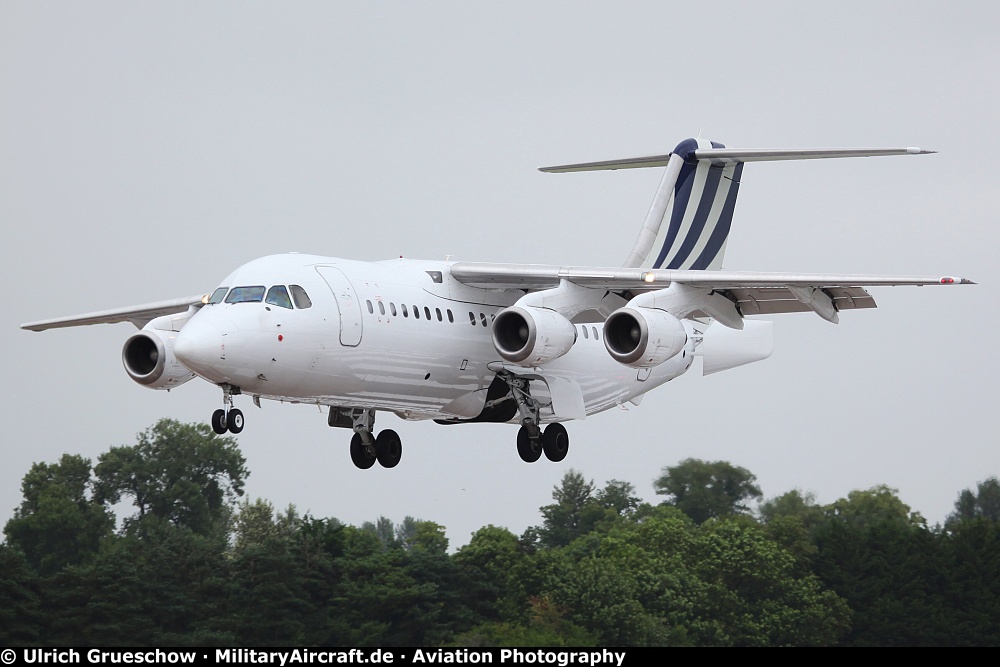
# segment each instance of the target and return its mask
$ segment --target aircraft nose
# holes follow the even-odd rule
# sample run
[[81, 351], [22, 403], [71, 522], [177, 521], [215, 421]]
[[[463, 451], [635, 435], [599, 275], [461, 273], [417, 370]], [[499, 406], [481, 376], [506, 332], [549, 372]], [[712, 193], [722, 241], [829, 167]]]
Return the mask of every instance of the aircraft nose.
[[211, 380], [217, 373], [219, 364], [223, 357], [223, 335], [236, 329], [228, 320], [201, 311], [187, 322], [178, 334], [174, 344], [174, 354], [181, 363], [196, 374]]

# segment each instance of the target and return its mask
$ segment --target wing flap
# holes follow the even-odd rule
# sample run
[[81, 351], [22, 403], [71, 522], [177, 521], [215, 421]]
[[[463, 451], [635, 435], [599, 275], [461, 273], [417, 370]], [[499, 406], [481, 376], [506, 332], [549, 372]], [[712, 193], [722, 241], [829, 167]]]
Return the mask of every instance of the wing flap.
[[32, 331], [42, 331], [50, 329], [99, 324], [107, 324], [123, 322], [130, 322], [140, 329], [153, 319], [157, 317], [185, 312], [190, 306], [203, 304], [206, 294], [175, 299], [89, 313], [66, 317], [48, 319], [22, 324], [20, 328]]
[[[811, 307], [796, 298], [788, 289], [779, 287], [769, 288], [750, 288], [729, 290], [743, 315], [757, 315], [799, 312], [812, 312]], [[877, 307], [874, 299], [863, 287], [839, 287], [837, 288], [828, 288], [824, 291], [831, 297], [835, 306], [838, 311], [856, 309], [873, 308]]]

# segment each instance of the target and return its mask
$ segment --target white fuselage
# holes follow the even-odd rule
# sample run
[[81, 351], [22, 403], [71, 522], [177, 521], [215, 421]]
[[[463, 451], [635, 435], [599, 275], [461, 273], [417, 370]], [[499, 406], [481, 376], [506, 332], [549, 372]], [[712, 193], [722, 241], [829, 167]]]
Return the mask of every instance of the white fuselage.
[[[475, 417], [483, 408], [485, 393], [501, 367], [542, 381], [532, 383], [532, 395], [548, 404], [548, 380], [575, 382], [582, 391], [586, 414], [596, 413], [632, 399], [686, 372], [693, 359], [693, 342], [689, 340], [683, 353], [652, 369], [633, 369], [611, 359], [602, 341], [600, 324], [577, 324], [578, 339], [567, 354], [538, 368], [524, 368], [502, 361], [490, 337], [495, 315], [524, 295], [522, 291], [481, 289], [465, 285], [451, 278], [448, 262], [397, 260], [370, 263], [291, 253], [261, 258], [238, 268], [222, 283], [223, 287], [297, 285], [306, 290], [312, 306], [305, 308], [287, 308], [262, 301], [206, 304], [186, 322], [178, 335], [174, 351], [183, 364], [207, 381], [237, 387], [244, 394], [265, 399], [392, 411], [407, 419], [466, 419]], [[540, 416], [548, 422], [561, 418], [545, 407]]]

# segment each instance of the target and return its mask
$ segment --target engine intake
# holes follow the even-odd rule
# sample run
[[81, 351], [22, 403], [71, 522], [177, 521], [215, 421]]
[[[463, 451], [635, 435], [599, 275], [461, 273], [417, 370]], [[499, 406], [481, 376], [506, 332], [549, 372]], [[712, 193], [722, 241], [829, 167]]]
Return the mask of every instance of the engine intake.
[[194, 377], [193, 373], [179, 362], [173, 353], [173, 343], [176, 333], [145, 329], [128, 338], [122, 349], [122, 359], [126, 372], [135, 382], [153, 389], [170, 389], [180, 385]]
[[614, 359], [623, 364], [635, 368], [647, 368], [659, 365], [682, 351], [687, 341], [686, 331], [678, 319], [666, 311], [651, 308], [635, 307], [623, 307], [611, 314], [604, 323], [604, 342], [607, 350]]
[[492, 337], [495, 348], [502, 358], [516, 364], [528, 367], [542, 365], [566, 354], [572, 347], [576, 339], [576, 329], [567, 318], [552, 310], [527, 306], [512, 306], [500, 312], [494, 321]]

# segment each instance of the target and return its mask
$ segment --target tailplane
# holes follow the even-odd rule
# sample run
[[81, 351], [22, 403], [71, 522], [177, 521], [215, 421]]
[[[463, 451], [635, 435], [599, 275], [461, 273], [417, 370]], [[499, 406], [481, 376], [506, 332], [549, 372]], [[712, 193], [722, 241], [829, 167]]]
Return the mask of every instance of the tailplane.
[[624, 267], [681, 270], [721, 270], [745, 162], [900, 155], [933, 153], [917, 148], [774, 149], [729, 149], [719, 143], [693, 138], [680, 142], [671, 154], [541, 168], [545, 172], [564, 172], [651, 167], [666, 167], [650, 209]]

